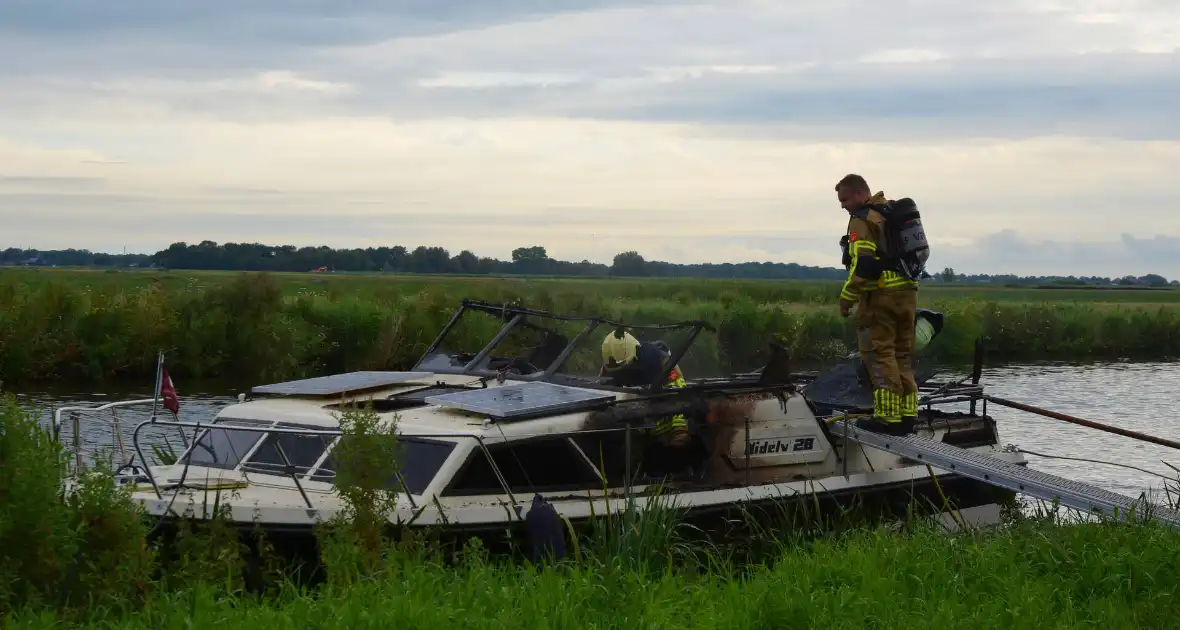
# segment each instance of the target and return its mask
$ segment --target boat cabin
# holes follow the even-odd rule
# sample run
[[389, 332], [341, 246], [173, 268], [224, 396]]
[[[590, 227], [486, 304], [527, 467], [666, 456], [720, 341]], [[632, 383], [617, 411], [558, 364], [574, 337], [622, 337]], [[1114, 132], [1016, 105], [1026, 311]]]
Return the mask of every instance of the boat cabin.
[[[336, 469], [333, 453], [340, 441], [339, 413], [358, 406], [371, 408], [385, 422], [396, 422], [400, 478], [388, 480], [391, 488], [404, 487], [414, 505], [437, 498], [444, 505], [516, 503], [537, 493], [550, 497], [640, 491], [654, 481], [671, 482], [682, 490], [807, 477], [805, 469], [836, 462], [820, 421], [788, 382], [767, 383], [763, 375], [694, 379], [691, 368], [684, 388], [666, 387], [667, 373], [682, 362], [696, 368], [707, 362], [691, 355], [692, 343], [707, 325], [701, 321], [659, 326], [626, 326], [642, 342], [658, 337], [669, 351], [662, 375], [647, 384], [623, 386], [600, 374], [602, 338], [622, 324], [608, 319], [568, 317], [522, 308], [466, 301], [411, 370], [404, 372], [357, 372], [257, 386], [240, 403], [227, 406], [175, 465], [158, 470], [160, 488], [176, 485], [187, 466], [186, 486], [215, 484], [261, 500], [279, 488], [303, 494], [308, 508], [331, 492]], [[690, 423], [691, 442], [673, 448], [651, 434], [656, 418], [683, 413]]]

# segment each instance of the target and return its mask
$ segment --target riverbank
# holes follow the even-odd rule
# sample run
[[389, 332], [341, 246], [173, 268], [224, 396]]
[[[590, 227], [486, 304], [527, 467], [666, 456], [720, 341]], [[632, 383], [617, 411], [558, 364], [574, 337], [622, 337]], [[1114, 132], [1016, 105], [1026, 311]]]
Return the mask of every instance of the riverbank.
[[[801, 360], [822, 360], [844, 355], [855, 346], [849, 323], [838, 316], [832, 285], [802, 282], [680, 280], [468, 278], [361, 276], [317, 277], [311, 274], [268, 275], [209, 272], [121, 272], [0, 270], [0, 379], [8, 383], [49, 379], [96, 380], [124, 377], [151, 378], [158, 348], [170, 348], [169, 371], [179, 377], [236, 377], [277, 380], [355, 369], [407, 369], [433, 340], [463, 298], [518, 302], [535, 308], [648, 323], [701, 319], [717, 327], [717, 334], [702, 335], [689, 360], [696, 374], [755, 369], [764, 361], [767, 341], [780, 340]], [[921, 291], [921, 305], [947, 314], [947, 329], [927, 351], [932, 361], [969, 361], [976, 337], [984, 337], [991, 361], [1128, 359], [1155, 360], [1180, 356], [1180, 290], [1044, 289], [930, 286]], [[477, 343], [491, 336], [497, 323], [489, 317], [485, 325], [467, 328], [457, 340]]]
[[[380, 573], [361, 583], [309, 593], [288, 589], [263, 600], [228, 591], [214, 582], [152, 592], [143, 605], [124, 608], [113, 602], [96, 603], [84, 620], [103, 627], [161, 630], [188, 628], [458, 628], [506, 630], [516, 628], [707, 628], [711, 629], [876, 628], [1169, 628], [1179, 611], [1176, 534], [1140, 527], [1111, 525], [1061, 528], [1031, 526], [985, 538], [949, 538], [934, 533], [906, 537], [877, 533], [864, 533], [806, 548], [784, 544], [772, 567], [758, 566], [743, 572], [721, 567], [702, 573], [683, 571], [644, 571], [629, 566], [625, 558], [608, 558], [605, 563], [546, 570], [484, 562], [476, 555], [455, 569], [401, 554], [390, 557]], [[32, 609], [14, 616], [10, 628], [59, 628], [70, 615]]]
[[[556, 566], [541, 567], [484, 553], [479, 545], [469, 545], [455, 558], [420, 540], [393, 541], [373, 534], [384, 493], [342, 492], [350, 516], [319, 531], [326, 581], [316, 586], [297, 585], [265, 547], [255, 558], [220, 523], [183, 529], [166, 555], [148, 535], [156, 523], [143, 517], [103, 472], [82, 478], [79, 490], [63, 500], [58, 496], [57, 475], [63, 454], [60, 443], [9, 395], [0, 410], [0, 450], [7, 464], [0, 467], [0, 619], [13, 628], [85, 626], [158, 629], [274, 625], [284, 628], [448, 627], [461, 628], [602, 628], [963, 627], [1169, 627], [1180, 608], [1180, 533], [1149, 523], [1099, 523], [1064, 525], [1050, 517], [1015, 516], [999, 531], [966, 531], [951, 535], [920, 522], [900, 531], [860, 526], [805, 538], [788, 526], [764, 532], [739, 555], [697, 540], [667, 512], [605, 517], [589, 535], [568, 543], [568, 559]], [[380, 479], [397, 464], [377, 442], [363, 441], [340, 462], [340, 482], [351, 490], [351, 480]], [[349, 412], [346, 433], [372, 435], [380, 431], [371, 415]]]

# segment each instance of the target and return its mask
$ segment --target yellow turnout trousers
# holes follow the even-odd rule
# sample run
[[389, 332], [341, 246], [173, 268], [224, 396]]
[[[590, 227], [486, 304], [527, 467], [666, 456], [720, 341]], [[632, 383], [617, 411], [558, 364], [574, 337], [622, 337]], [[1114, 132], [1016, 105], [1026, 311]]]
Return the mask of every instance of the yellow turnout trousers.
[[912, 420], [917, 414], [918, 389], [913, 373], [911, 363], [915, 342], [915, 323], [917, 303], [917, 290], [913, 288], [865, 290], [859, 297], [855, 321], [860, 356], [866, 367], [874, 390], [874, 415], [884, 422], [896, 423], [905, 418]]

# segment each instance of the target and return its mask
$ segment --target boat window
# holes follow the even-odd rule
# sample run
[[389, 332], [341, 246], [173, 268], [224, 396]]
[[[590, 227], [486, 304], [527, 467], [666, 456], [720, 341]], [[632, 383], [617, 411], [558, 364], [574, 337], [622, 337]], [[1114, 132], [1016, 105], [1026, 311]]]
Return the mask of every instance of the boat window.
[[[454, 442], [416, 438], [399, 437], [399, 457], [401, 461], [399, 468], [410, 494], [422, 494], [441, 468], [456, 446]], [[333, 483], [335, 482], [334, 448], [319, 468], [308, 478], [312, 480]], [[401, 490], [398, 481], [395, 477], [385, 481], [384, 488], [394, 490]], [[348, 439], [346, 436], [340, 439]]]
[[[513, 492], [541, 492], [594, 489], [602, 487], [602, 482], [581, 456], [571, 447], [566, 436], [510, 444], [489, 445], [493, 460]], [[482, 449], [477, 447], [459, 471], [450, 485], [442, 494], [448, 496], [483, 494], [503, 494], [503, 488]]]
[[[250, 431], [209, 428], [190, 450], [188, 455], [176, 462], [182, 465], [186, 463], [195, 466], [232, 470], [259, 440], [265, 431]], [[268, 427], [272, 422], [232, 419], [219, 419], [213, 424], [220, 425]]]
[[[577, 445], [593, 463], [607, 478], [607, 486], [613, 488], [624, 487], [627, 470], [625, 431], [604, 431], [577, 435], [573, 439]], [[637, 456], [640, 443], [638, 432], [633, 432], [633, 448]], [[638, 464], [633, 464], [632, 472], [633, 474]]]
[[[243, 471], [268, 474], [286, 474], [284, 461], [277, 446], [281, 446], [283, 452], [294, 467], [297, 475], [307, 474], [336, 437], [329, 435], [302, 435], [286, 433], [270, 433], [259, 447], [242, 466]], [[280, 422], [275, 428], [322, 430], [322, 427]]]

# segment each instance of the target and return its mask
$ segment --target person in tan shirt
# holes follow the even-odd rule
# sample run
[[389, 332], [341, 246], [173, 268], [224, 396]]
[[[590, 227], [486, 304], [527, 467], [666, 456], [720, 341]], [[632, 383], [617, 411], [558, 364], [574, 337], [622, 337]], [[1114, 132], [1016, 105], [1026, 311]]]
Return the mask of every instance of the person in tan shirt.
[[835, 187], [841, 206], [850, 214], [845, 240], [845, 262], [849, 272], [840, 292], [839, 305], [841, 317], [849, 317], [854, 306], [856, 310], [854, 321], [857, 331], [858, 349], [872, 382], [874, 406], [872, 418], [857, 421], [860, 428], [895, 435], [913, 433], [917, 410], [917, 385], [912, 371], [911, 358], [914, 351], [918, 283], [887, 267], [887, 240], [884, 232], [885, 218], [882, 213], [889, 202], [881, 191], [873, 195], [864, 177], [850, 173], [840, 180]]

